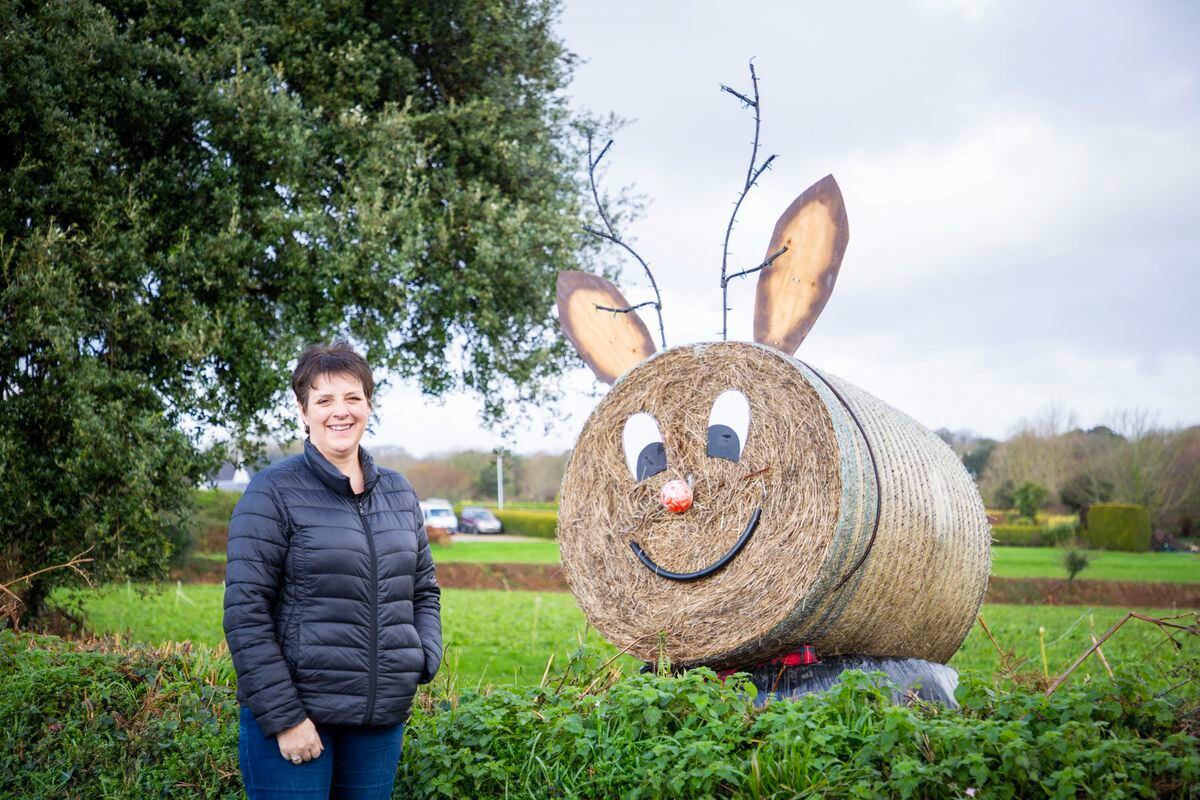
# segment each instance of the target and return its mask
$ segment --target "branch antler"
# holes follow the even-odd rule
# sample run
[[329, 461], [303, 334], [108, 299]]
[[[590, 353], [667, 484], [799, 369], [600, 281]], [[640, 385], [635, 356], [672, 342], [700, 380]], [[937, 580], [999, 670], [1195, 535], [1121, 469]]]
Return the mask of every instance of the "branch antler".
[[596, 305], [597, 310], [618, 313], [630, 313], [643, 306], [654, 306], [657, 315], [662, 346], [666, 350], [666, 343], [662, 315], [661, 296], [654, 277], [647, 263], [635, 250], [617, 235], [601, 201], [596, 184], [595, 171], [601, 161], [613, 144], [611, 138], [593, 160], [593, 138], [590, 130], [587, 135], [588, 155], [588, 170], [591, 189], [598, 211], [606, 229], [602, 231], [587, 225], [582, 226], [586, 232], [600, 238], [614, 243], [623, 248], [639, 262], [648, 278], [655, 295], [655, 299], [621, 309]]
[[725, 233], [720, 283], [722, 292], [722, 340], [727, 340], [728, 287], [729, 280], [757, 272], [770, 266], [787, 248], [782, 248], [755, 267], [743, 270], [732, 275], [728, 274], [729, 240], [736, 216], [745, 197], [763, 173], [768, 169], [777, 156], [773, 153], [760, 166], [757, 161], [761, 123], [761, 109], [757, 78], [753, 60], [749, 65], [753, 91], [753, 99], [722, 83], [721, 90], [730, 94], [740, 100], [744, 108], [750, 108], [754, 111], [755, 128], [751, 157], [744, 184], [735, 204]]

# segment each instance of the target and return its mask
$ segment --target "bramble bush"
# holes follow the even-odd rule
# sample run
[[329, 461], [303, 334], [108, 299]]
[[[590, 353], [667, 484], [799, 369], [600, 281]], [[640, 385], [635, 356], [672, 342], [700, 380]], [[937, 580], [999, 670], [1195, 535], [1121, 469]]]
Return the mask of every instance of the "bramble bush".
[[[452, 676], [437, 679], [433, 694], [423, 694], [407, 730], [395, 798], [593, 798], [720, 797], [763, 798], [803, 796], [960, 798], [970, 789], [985, 797], [1195, 797], [1200, 781], [1200, 752], [1194, 694], [1157, 696], [1162, 687], [1137, 672], [1067, 685], [1050, 697], [1025, 690], [1005, 691], [967, 674], [958, 695], [963, 709], [893, 705], [873, 676], [849, 672], [832, 692], [753, 709], [748, 685], [737, 678], [723, 683], [705, 669], [675, 677], [647, 673], [589, 689], [598, 670], [585, 648], [562, 676], [539, 686], [449, 694]], [[122, 798], [177, 797], [234, 798], [242, 796], [236, 760], [236, 705], [231, 664], [223, 652], [180, 645], [159, 649], [117, 647], [110, 641], [82, 645], [0, 631], [0, 720], [0, 797]]]

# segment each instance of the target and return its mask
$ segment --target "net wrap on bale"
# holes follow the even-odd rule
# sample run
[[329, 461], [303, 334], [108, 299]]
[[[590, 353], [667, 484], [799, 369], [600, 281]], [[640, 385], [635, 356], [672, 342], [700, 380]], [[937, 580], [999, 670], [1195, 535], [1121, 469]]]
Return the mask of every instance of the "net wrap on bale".
[[[940, 439], [910, 418], [858, 388], [769, 347], [742, 341], [679, 346], [651, 357], [622, 376], [589, 417], [566, 470], [559, 515], [559, 538], [565, 575], [589, 621], [613, 644], [648, 662], [664, 655], [680, 666], [738, 667], [754, 664], [803, 644], [813, 644], [820, 655], [850, 654], [947, 661], [961, 645], [982, 602], [990, 566], [990, 532], [980, 495], [958, 458]], [[707, 432], [715, 398], [733, 388], [749, 400], [750, 424], [737, 462], [706, 455]], [[642, 411], [656, 420], [667, 457], [667, 469], [640, 482], [629, 473], [622, 438], [625, 420]], [[757, 512], [755, 531], [728, 564], [710, 576], [689, 582], [667, 580], [640, 563], [629, 543], [636, 542], [661, 568], [681, 572], [699, 571], [731, 550]], [[671, 514], [656, 501], [663, 483], [689, 479], [694, 488], [694, 505], [682, 514]]]

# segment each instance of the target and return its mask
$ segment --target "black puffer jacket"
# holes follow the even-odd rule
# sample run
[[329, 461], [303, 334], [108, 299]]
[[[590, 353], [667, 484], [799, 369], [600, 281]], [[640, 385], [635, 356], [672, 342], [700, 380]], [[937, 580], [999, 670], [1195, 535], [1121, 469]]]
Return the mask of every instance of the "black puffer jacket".
[[365, 491], [355, 496], [348, 478], [331, 465], [309, 441], [303, 453], [280, 462], [255, 475], [235, 509], [229, 528], [223, 626], [238, 678], [237, 699], [250, 709], [265, 735], [272, 736], [309, 718], [318, 724], [387, 725], [407, 720], [417, 685], [431, 680], [439, 667], [441, 654], [440, 594], [417, 499], [406, 478], [391, 470], [378, 468], [360, 446]]

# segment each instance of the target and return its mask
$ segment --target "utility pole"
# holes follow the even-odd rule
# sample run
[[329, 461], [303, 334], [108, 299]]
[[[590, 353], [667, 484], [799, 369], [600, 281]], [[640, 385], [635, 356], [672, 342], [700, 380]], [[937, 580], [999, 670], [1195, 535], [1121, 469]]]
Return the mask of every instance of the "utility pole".
[[497, 488], [498, 508], [503, 511], [504, 505], [503, 470], [503, 456], [502, 451], [496, 450], [497, 464]]

